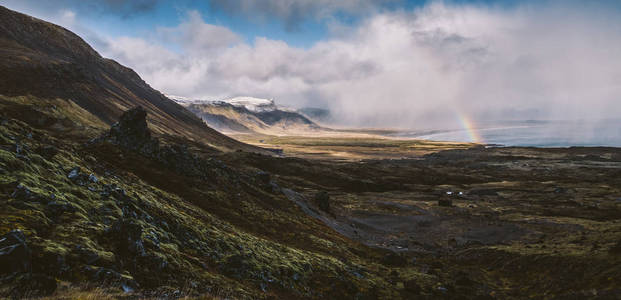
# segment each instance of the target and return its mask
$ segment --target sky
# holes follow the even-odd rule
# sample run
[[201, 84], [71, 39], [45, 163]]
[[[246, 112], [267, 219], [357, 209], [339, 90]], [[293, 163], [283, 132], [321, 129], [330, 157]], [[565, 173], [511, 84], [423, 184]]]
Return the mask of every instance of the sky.
[[101, 54], [132, 68], [152, 86], [164, 93], [198, 99], [214, 100], [237, 96], [274, 98], [278, 104], [296, 108], [315, 107], [330, 109], [337, 124], [372, 127], [427, 128], [467, 119], [475, 123], [490, 120], [547, 119], [595, 119], [620, 117], [621, 110], [621, 1], [512, 1], [300, 0], [188, 0], [174, 1], [152, 0], [54, 0], [0, 0], [1, 5], [66, 27], [81, 36]]

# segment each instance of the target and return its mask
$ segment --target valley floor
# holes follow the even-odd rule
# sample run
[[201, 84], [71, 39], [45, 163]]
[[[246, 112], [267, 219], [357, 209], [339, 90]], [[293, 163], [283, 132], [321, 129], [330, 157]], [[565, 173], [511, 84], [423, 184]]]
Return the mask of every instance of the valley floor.
[[460, 149], [466, 149], [480, 145], [469, 143], [431, 141], [403, 138], [404, 139], [390, 138], [374, 132], [356, 131], [340, 131], [336, 130], [324, 131], [319, 130], [315, 132], [307, 132], [296, 135], [267, 135], [254, 133], [236, 134], [229, 135], [245, 143], [282, 152], [284, 156], [326, 161], [358, 161], [368, 159], [376, 160], [389, 159], [419, 158], [426, 154], [445, 150]]
[[[581, 298], [616, 299], [620, 297], [621, 255], [621, 148], [568, 148], [554, 149], [510, 147], [499, 148], [468, 144], [386, 139], [378, 136], [360, 137], [257, 136], [245, 135], [241, 140], [265, 147], [282, 149], [284, 156], [301, 157], [315, 161], [313, 168], [296, 168], [288, 172], [281, 167], [272, 168], [273, 172], [282, 174], [280, 179], [298, 186], [299, 193], [291, 192], [286, 195], [307, 212], [347, 237], [373, 247], [385, 248], [400, 254], [394, 259], [401, 273], [411, 267], [419, 272], [439, 275], [451, 271], [458, 276], [453, 289], [464, 283], [483, 283], [489, 294], [502, 298], [524, 298], [529, 297], [555, 299]], [[314, 189], [309, 190], [303, 182], [314, 182], [330, 194], [330, 208], [327, 212], [319, 208]], [[360, 185], [348, 185], [339, 180], [350, 176], [361, 180]], [[294, 159], [288, 163], [296, 166]]]

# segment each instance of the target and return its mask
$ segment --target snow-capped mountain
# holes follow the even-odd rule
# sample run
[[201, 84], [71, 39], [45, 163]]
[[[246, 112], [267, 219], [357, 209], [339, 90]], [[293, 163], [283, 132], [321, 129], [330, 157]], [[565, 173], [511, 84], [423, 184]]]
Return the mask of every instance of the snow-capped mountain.
[[221, 100], [198, 100], [185, 97], [170, 95], [166, 95], [171, 99], [184, 106], [194, 113], [212, 127], [225, 132], [245, 132], [278, 133], [297, 131], [318, 130], [319, 126], [305, 116], [292, 109], [276, 105], [273, 99], [268, 99], [245, 96], [243, 97], [237, 97]]
[[228, 99], [221, 101], [238, 107], [242, 106], [251, 111], [256, 112], [273, 111], [279, 109], [275, 104], [273, 99], [266, 99], [251, 97], [245, 96], [247, 97], [236, 97]]
[[257, 112], [262, 112], [278, 110], [290, 111], [291, 109], [276, 106], [276, 105], [273, 99], [268, 99], [245, 96], [235, 97], [222, 100], [210, 100], [194, 99], [186, 97], [174, 95], [165, 95], [176, 102], [183, 105], [196, 104], [229, 104], [238, 107], [243, 107], [250, 111]]
[[197, 100], [181, 96], [166, 94], [165, 95], [165, 96], [174, 101], [178, 103], [183, 105], [192, 103], [197, 102], [208, 101], [206, 100]]

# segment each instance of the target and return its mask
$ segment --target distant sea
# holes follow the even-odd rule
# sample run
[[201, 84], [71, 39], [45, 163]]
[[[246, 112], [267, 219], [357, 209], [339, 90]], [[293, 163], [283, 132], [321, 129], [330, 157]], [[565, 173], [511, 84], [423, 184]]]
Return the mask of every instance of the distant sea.
[[402, 133], [397, 135], [404, 137], [412, 137], [429, 140], [441, 141], [474, 142], [507, 146], [561, 147], [582, 146], [600, 146], [621, 147], [621, 119], [596, 121], [520, 121], [481, 125], [473, 129], [481, 140], [477, 141], [472, 140], [473, 135], [471, 131], [464, 129], [437, 131], [433, 133]]

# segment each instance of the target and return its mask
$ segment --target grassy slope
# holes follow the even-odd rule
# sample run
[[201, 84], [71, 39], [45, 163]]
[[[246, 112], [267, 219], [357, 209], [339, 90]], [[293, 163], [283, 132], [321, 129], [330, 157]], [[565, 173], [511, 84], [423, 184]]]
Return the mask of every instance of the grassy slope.
[[[207, 180], [186, 177], [173, 170], [168, 170], [140, 155], [119, 149], [112, 145], [85, 146], [80, 142], [101, 132], [101, 123], [82, 109], [62, 100], [46, 103], [57, 108], [48, 110], [30, 99], [1, 97], [0, 102], [4, 120], [0, 129], [0, 235], [18, 227], [25, 232], [33, 252], [33, 270], [63, 281], [77, 283], [83, 280], [102, 284], [92, 273], [102, 268], [118, 271], [123, 277], [117, 280], [136, 281], [142, 289], [162, 293], [180, 289], [190, 293], [223, 296], [262, 298], [271, 295], [288, 298], [350, 297], [361, 295], [399, 298], [399, 291], [387, 281], [390, 269], [378, 263], [384, 252], [368, 248], [345, 238], [305, 214], [282, 194], [259, 181], [254, 168], [230, 167], [212, 157], [213, 167]], [[145, 252], [142, 256], [130, 252], [122, 240], [129, 238], [112, 230], [119, 225], [141, 228], [138, 237], [128, 237], [143, 241]], [[79, 185], [66, 177], [74, 166], [79, 166], [83, 174], [94, 174], [99, 181]], [[416, 279], [423, 286], [431, 286], [438, 279], [418, 273], [413, 269], [403, 276]], [[26, 187], [38, 198], [28, 200], [10, 196], [18, 183]], [[53, 145], [61, 150], [52, 158], [46, 158], [38, 153], [43, 145]], [[102, 192], [111, 186], [124, 190], [126, 196], [114, 193], [105, 197]], [[36, 129], [39, 119], [47, 120], [44, 127], [51, 130]], [[64, 206], [60, 212], [49, 205], [50, 201]], [[99, 259], [89, 264], [84, 256], [95, 255]], [[12, 288], [10, 284], [3, 287], [6, 294]], [[36, 119], [28, 119], [36, 112], [41, 115]], [[16, 145], [23, 149], [16, 153]]]

